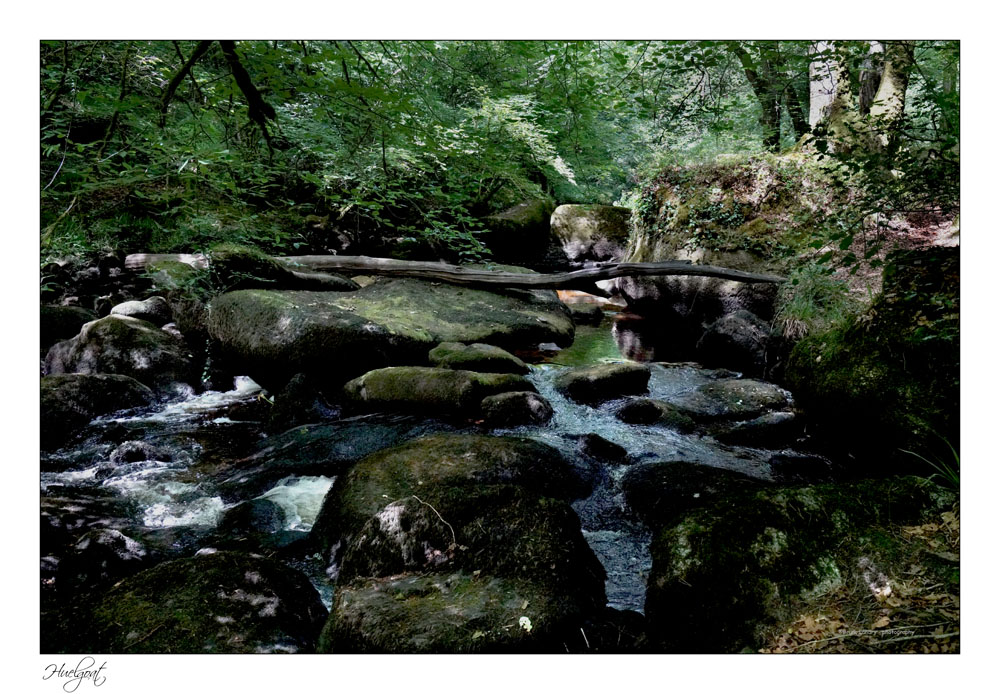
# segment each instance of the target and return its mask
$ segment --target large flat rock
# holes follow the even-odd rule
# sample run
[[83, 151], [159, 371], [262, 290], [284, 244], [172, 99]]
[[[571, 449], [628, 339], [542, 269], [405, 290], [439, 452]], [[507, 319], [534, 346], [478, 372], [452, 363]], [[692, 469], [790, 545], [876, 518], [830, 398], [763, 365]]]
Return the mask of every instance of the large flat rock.
[[338, 385], [355, 376], [387, 365], [426, 364], [428, 350], [443, 342], [486, 343], [509, 349], [533, 347], [546, 341], [568, 346], [575, 332], [569, 312], [551, 290], [494, 292], [410, 279], [384, 280], [354, 292], [330, 292], [243, 290], [220, 295], [210, 305], [208, 329], [222, 356], [234, 366], [267, 387], [278, 387], [299, 371]]

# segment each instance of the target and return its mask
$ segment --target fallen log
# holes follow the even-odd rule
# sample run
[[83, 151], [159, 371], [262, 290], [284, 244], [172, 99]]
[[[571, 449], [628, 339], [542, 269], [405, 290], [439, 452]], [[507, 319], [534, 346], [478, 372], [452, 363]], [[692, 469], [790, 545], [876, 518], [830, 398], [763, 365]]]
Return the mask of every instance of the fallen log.
[[[523, 273], [458, 266], [444, 263], [411, 261], [361, 256], [309, 255], [274, 258], [292, 268], [302, 268], [311, 271], [334, 271], [364, 274], [416, 278], [469, 286], [498, 286], [523, 289], [581, 289], [592, 292], [596, 281], [628, 276], [656, 276], [671, 275], [711, 277], [749, 283], [783, 283], [785, 278], [774, 275], [748, 272], [716, 266], [695, 264], [685, 261], [670, 261], [643, 263], [612, 262], [562, 273]], [[158, 262], [169, 261], [183, 262], [198, 267], [207, 267], [208, 261], [205, 256], [196, 254], [132, 254], [126, 258], [125, 267], [136, 272]]]

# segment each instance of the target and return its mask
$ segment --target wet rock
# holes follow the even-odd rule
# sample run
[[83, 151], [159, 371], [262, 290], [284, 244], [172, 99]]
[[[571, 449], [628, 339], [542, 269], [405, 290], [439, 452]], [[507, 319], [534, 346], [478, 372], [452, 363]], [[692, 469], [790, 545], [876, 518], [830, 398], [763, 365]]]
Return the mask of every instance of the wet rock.
[[726, 366], [740, 371], [751, 376], [764, 376], [770, 343], [770, 326], [748, 311], [740, 310], [721, 317], [708, 326], [696, 346], [698, 360], [706, 366]]
[[548, 594], [536, 584], [527, 581], [463, 572], [424, 574], [358, 580], [338, 588], [330, 618], [323, 629], [318, 650], [329, 653], [498, 653], [565, 652], [564, 641], [576, 642], [585, 617], [573, 603]]
[[565, 372], [556, 377], [554, 384], [559, 391], [575, 401], [587, 404], [594, 404], [627, 395], [646, 393], [650, 372], [648, 365], [630, 363], [620, 364], [608, 364], [591, 367], [572, 369]]
[[71, 338], [78, 334], [83, 325], [96, 319], [96, 314], [80, 307], [64, 306], [42, 305], [40, 309], [41, 349], [46, 351], [57, 342]]
[[60, 374], [41, 378], [41, 439], [43, 449], [58, 448], [76, 431], [97, 417], [121, 410], [150, 405], [155, 399], [154, 393], [147, 387], [128, 376], [104, 374]]
[[577, 451], [581, 454], [602, 461], [614, 463], [619, 463], [624, 462], [628, 455], [628, 453], [625, 448], [602, 437], [596, 434], [590, 433], [580, 437], [577, 444]]
[[412, 412], [430, 416], [475, 416], [484, 397], [510, 391], [534, 391], [534, 386], [521, 376], [513, 374], [486, 374], [469, 371], [423, 367], [389, 367], [369, 372], [347, 383], [343, 389], [345, 405], [356, 410], [374, 410]]
[[139, 462], [149, 460], [168, 461], [172, 460], [172, 456], [170, 452], [155, 446], [145, 441], [126, 441], [117, 447], [110, 455], [110, 462], [116, 465], [126, 463]]
[[616, 411], [615, 415], [619, 420], [629, 424], [646, 425], [661, 425], [685, 433], [695, 432], [697, 426], [694, 420], [679, 408], [665, 401], [647, 398], [636, 398], [625, 403]]
[[723, 379], [700, 386], [692, 392], [672, 400], [672, 404], [696, 421], [749, 419], [758, 417], [771, 410], [783, 410], [791, 407], [792, 403], [790, 394], [776, 385], [751, 379]]
[[791, 445], [802, 432], [802, 426], [793, 412], [769, 412], [751, 420], [718, 426], [711, 429], [710, 433], [719, 441], [730, 444], [760, 447], [782, 448]]
[[145, 321], [123, 316], [110, 316], [87, 324], [76, 337], [53, 346], [47, 355], [45, 366], [48, 374], [80, 373], [85, 374], [116, 374], [131, 377], [156, 390], [166, 390], [175, 382], [194, 384], [198, 382], [197, 370], [185, 343]]
[[591, 325], [595, 326], [600, 325], [604, 318], [604, 313], [600, 306], [593, 304], [574, 303], [569, 305], [570, 311], [575, 324], [580, 325]]
[[631, 467], [622, 478], [621, 486], [631, 513], [648, 524], [662, 524], [692, 509], [712, 504], [721, 497], [739, 490], [762, 488], [764, 482], [735, 471], [682, 461], [649, 463]]
[[441, 342], [486, 343], [512, 350], [551, 341], [568, 346], [575, 330], [567, 309], [552, 291], [506, 291], [502, 294], [444, 284], [402, 279], [382, 281], [351, 293], [246, 290], [226, 293], [213, 300], [207, 326], [222, 359], [271, 390], [278, 390], [296, 373], [306, 373], [322, 383], [338, 387], [351, 378], [386, 365], [425, 364], [428, 351]]
[[343, 474], [354, 462], [381, 449], [390, 447], [426, 432], [417, 421], [397, 417], [394, 422], [366, 417], [355, 421], [300, 426], [266, 439], [261, 450], [221, 471], [213, 490], [227, 503], [249, 499], [264, 493], [280, 480], [290, 476], [335, 476]]
[[369, 519], [390, 503], [416, 495], [439, 510], [443, 516], [448, 503], [460, 503], [462, 498], [487, 485], [509, 484], [517, 485], [534, 494], [567, 501], [587, 495], [589, 488], [557, 450], [549, 446], [525, 438], [448, 434], [424, 437], [368, 456], [337, 479], [327, 496], [312, 531], [313, 542], [324, 555], [335, 545], [347, 546]]
[[109, 314], [130, 317], [150, 322], [158, 327], [162, 327], [173, 320], [171, 311], [166, 299], [160, 296], [154, 296], [142, 301], [129, 301], [116, 305], [111, 310]]
[[469, 345], [453, 342], [447, 342], [439, 345], [429, 352], [428, 358], [432, 366], [445, 368], [490, 373], [510, 373], [524, 375], [530, 372], [529, 367], [519, 358], [496, 346], [479, 343]]
[[502, 212], [488, 217], [483, 221], [487, 230], [478, 237], [490, 250], [494, 258], [502, 262], [537, 262], [545, 253], [549, 245], [551, 237], [549, 222], [554, 206], [549, 199], [538, 199], [525, 201]]
[[312, 651], [327, 614], [318, 594], [304, 575], [276, 561], [242, 553], [221, 551], [164, 563], [122, 581], [97, 604], [92, 617], [96, 651], [118, 653], [288, 653]]
[[673, 518], [656, 531], [651, 548], [652, 562], [645, 609], [656, 648], [671, 652], [738, 652], [745, 648], [756, 650], [775, 625], [800, 613], [804, 606], [855, 579], [859, 557], [886, 546], [889, 553], [897, 540], [883, 527], [886, 522], [910, 524], [951, 507], [955, 497], [924, 479], [909, 477], [841, 485], [820, 485], [809, 487], [752, 489], [726, 494], [712, 505], [693, 509]]
[[218, 529], [219, 534], [228, 537], [251, 537], [255, 535], [273, 533], [281, 530], [285, 527], [286, 519], [285, 511], [277, 504], [267, 499], [253, 499], [239, 504], [225, 512], [219, 522]]
[[300, 373], [295, 375], [274, 399], [274, 404], [268, 415], [268, 430], [273, 431], [285, 431], [295, 426], [322, 421], [334, 415], [336, 411], [325, 404], [322, 394], [308, 376]]
[[802, 454], [782, 454], [772, 455], [768, 462], [771, 467], [773, 477], [779, 482], [787, 484], [810, 484], [834, 481], [839, 475], [839, 471], [831, 461], [821, 456]]
[[[468, 489], [460, 496], [449, 490], [427, 490], [427, 494], [413, 495], [387, 504], [374, 514], [349, 541], [344, 550], [338, 581], [349, 581], [359, 577], [387, 576], [412, 571], [449, 571], [464, 569], [491, 575], [529, 580], [555, 597], [573, 601], [592, 610], [604, 606], [605, 571], [583, 538], [578, 517], [566, 502], [538, 496], [515, 485], [500, 484]], [[435, 503], [428, 502], [425, 496], [436, 496]]]
[[[744, 310], [767, 322], [774, 317], [778, 284], [747, 283], [716, 278], [692, 276], [664, 276], [660, 277], [624, 277], [617, 279], [617, 286], [632, 311], [642, 314], [654, 315], [666, 323], [693, 326], [711, 324], [725, 315]], [[715, 264], [749, 271], [768, 272], [768, 268], [721, 257]], [[646, 261], [674, 259], [670, 258], [647, 258]], [[636, 258], [629, 258], [635, 262], [643, 262]], [[703, 260], [698, 260], [704, 264], [714, 264]]]
[[544, 425], [553, 417], [553, 410], [550, 403], [543, 397], [535, 392], [525, 391], [514, 391], [488, 396], [481, 401], [480, 409], [486, 428], [505, 428], [529, 425]]
[[603, 205], [559, 205], [552, 214], [550, 221], [552, 232], [561, 243], [565, 253], [571, 262], [621, 260], [628, 241], [630, 209]]

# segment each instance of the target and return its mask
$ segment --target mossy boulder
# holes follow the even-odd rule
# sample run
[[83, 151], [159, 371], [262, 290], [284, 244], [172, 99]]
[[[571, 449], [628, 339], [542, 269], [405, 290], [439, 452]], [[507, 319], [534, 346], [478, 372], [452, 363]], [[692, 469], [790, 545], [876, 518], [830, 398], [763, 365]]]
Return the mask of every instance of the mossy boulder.
[[197, 370], [184, 341], [146, 321], [122, 316], [109, 316], [84, 325], [79, 334], [72, 339], [58, 343], [51, 348], [46, 358], [45, 367], [47, 374], [77, 373], [92, 374], [102, 373], [129, 376], [156, 390], [169, 391], [174, 383], [198, 384]]
[[556, 389], [574, 401], [589, 404], [595, 404], [628, 395], [646, 393], [651, 371], [647, 365], [635, 363], [618, 363], [571, 369], [559, 374], [554, 381]]
[[67, 441], [71, 435], [96, 417], [121, 410], [150, 405], [155, 401], [155, 395], [151, 389], [131, 377], [121, 375], [101, 374], [61, 374], [42, 377], [41, 382], [41, 441], [43, 449], [57, 448]]
[[551, 404], [543, 397], [535, 392], [529, 391], [513, 391], [487, 396], [480, 402], [479, 411], [484, 421], [484, 425], [489, 428], [504, 428], [528, 425], [544, 425], [551, 419], [554, 413]]
[[351, 293], [246, 290], [226, 293], [212, 301], [207, 326], [221, 356], [263, 385], [276, 390], [297, 372], [305, 373], [335, 387], [354, 377], [382, 366], [426, 364], [428, 351], [442, 342], [487, 343], [508, 349], [533, 347], [542, 342], [571, 343], [575, 329], [567, 310], [553, 291], [509, 291], [498, 293], [415, 280], [392, 280], [377, 283]]
[[487, 396], [505, 392], [534, 390], [534, 386], [522, 376], [507, 373], [497, 374], [429, 367], [399, 366], [373, 370], [345, 384], [343, 391], [345, 405], [353, 410], [414, 412], [427, 416], [456, 417], [469, 417], [478, 415], [480, 402]]
[[79, 333], [84, 324], [95, 320], [97, 316], [93, 312], [79, 307], [46, 305], [42, 304], [40, 308], [40, 333], [41, 349], [46, 351], [57, 342], [71, 338]]
[[792, 405], [791, 395], [777, 385], [753, 379], [722, 379], [699, 386], [694, 390], [672, 399], [670, 403], [697, 422], [725, 420], [746, 420], [756, 418], [770, 411], [789, 409]]
[[557, 450], [544, 444], [526, 438], [451, 434], [439, 434], [424, 437], [369, 455], [337, 479], [324, 501], [311, 533], [314, 546], [326, 555], [333, 546], [346, 547], [369, 519], [390, 503], [416, 495], [445, 514], [445, 510], [482, 486], [504, 484], [517, 485], [536, 495], [568, 501], [585, 495], [590, 489]]
[[919, 459], [899, 452], [903, 448], [954, 466], [955, 460], [945, 441], [959, 448], [959, 257], [958, 248], [939, 248], [896, 255], [886, 267], [882, 294], [858, 321], [800, 341], [791, 352], [784, 377], [815, 425], [811, 432], [831, 447], [865, 461], [877, 461], [880, 471], [901, 470], [930, 471]]
[[711, 505], [690, 510], [654, 532], [651, 569], [645, 608], [653, 640], [668, 652], [738, 652], [746, 648], [754, 649], [775, 625], [794, 616], [800, 608], [851, 580], [861, 557], [891, 566], [895, 545], [886, 524], [918, 524], [928, 513], [945, 511], [954, 501], [954, 496], [925, 479], [906, 477], [839, 485], [818, 485], [810, 487], [750, 489], [723, 494]]
[[94, 610], [92, 626], [95, 638], [95, 651], [111, 653], [291, 653], [312, 651], [327, 614], [318, 594], [305, 575], [275, 560], [234, 552], [217, 552], [166, 562], [122, 581], [99, 602]]
[[537, 199], [522, 202], [499, 213], [488, 217], [484, 221], [485, 231], [478, 237], [490, 250], [494, 258], [502, 262], [534, 262], [544, 255], [551, 240], [550, 217], [555, 207], [550, 199]]
[[541, 653], [564, 652], [564, 641], [576, 643], [583, 618], [578, 607], [570, 602], [555, 600], [536, 584], [528, 581], [460, 571], [450, 573], [418, 574], [359, 580], [338, 588], [331, 613], [320, 638], [319, 651], [330, 653]]
[[511, 373], [525, 375], [531, 370], [523, 361], [507, 351], [493, 345], [478, 343], [467, 345], [455, 342], [445, 342], [429, 351], [428, 358], [432, 366], [454, 369], [491, 373]]
[[160, 327], [172, 321], [172, 313], [166, 299], [161, 296], [154, 296], [142, 301], [135, 300], [124, 302], [113, 307], [110, 312], [111, 315], [124, 316], [146, 321]]
[[516, 485], [500, 484], [466, 488], [461, 495], [443, 490], [427, 490], [428, 495], [437, 495], [436, 503], [427, 502], [423, 493], [387, 503], [369, 519], [351, 539], [344, 550], [338, 581], [349, 581], [359, 577], [387, 576], [412, 571], [448, 571], [463, 569], [491, 575], [528, 580], [547, 589], [550, 601], [564, 599], [591, 610], [603, 608], [605, 571], [582, 536], [579, 517], [565, 501], [539, 496]]
[[557, 207], [551, 217], [550, 224], [553, 233], [562, 245], [565, 254], [571, 262], [621, 260], [629, 238], [631, 211], [627, 208], [602, 205], [582, 205], [570, 204]]

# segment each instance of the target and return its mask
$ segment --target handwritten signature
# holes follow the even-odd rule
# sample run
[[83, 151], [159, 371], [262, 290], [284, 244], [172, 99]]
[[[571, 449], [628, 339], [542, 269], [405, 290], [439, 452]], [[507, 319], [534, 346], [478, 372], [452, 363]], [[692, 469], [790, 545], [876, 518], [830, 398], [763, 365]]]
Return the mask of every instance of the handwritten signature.
[[68, 679], [62, 686], [63, 690], [70, 693], [76, 692], [83, 680], [91, 680], [95, 686], [101, 686], [106, 680], [106, 676], [101, 674], [107, 665], [106, 661], [95, 669], [96, 662], [93, 657], [85, 656], [79, 662], [75, 668], [67, 669], [66, 664], [51, 664], [45, 667], [46, 674], [43, 676], [43, 680], [48, 680], [54, 677]]

